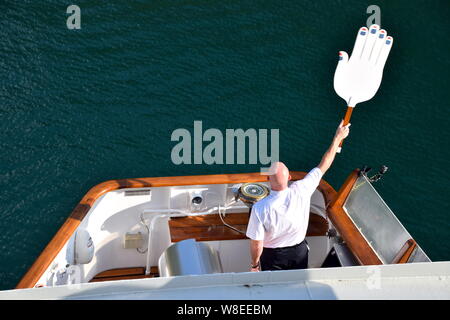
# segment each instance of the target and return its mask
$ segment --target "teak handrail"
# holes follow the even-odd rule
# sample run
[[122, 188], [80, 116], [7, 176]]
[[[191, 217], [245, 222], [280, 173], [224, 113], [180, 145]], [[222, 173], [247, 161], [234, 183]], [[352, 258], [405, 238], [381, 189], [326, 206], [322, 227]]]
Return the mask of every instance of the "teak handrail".
[[[168, 186], [195, 185], [220, 184], [225, 184], [249, 182], [259, 182], [266, 181], [267, 177], [258, 173], [243, 173], [241, 174], [226, 174], [210, 175], [188, 176], [158, 177], [131, 179], [110, 180], [99, 184], [90, 189], [81, 200], [61, 227], [16, 286], [17, 289], [24, 288], [33, 288], [37, 282], [75, 231], [76, 229], [92, 207], [96, 200], [108, 192], [120, 189], [129, 188], [161, 187]], [[318, 188], [322, 193], [325, 199], [326, 204], [329, 204], [336, 194], [336, 191], [325, 181], [322, 179]], [[303, 178], [306, 174], [305, 172], [291, 171], [292, 180], [298, 180]]]

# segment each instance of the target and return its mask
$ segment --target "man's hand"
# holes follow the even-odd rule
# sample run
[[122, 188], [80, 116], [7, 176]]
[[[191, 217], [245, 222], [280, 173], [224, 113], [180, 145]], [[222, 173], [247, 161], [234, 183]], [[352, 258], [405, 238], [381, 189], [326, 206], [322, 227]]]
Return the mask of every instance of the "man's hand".
[[261, 270], [261, 266], [259, 260], [257, 264], [253, 264], [252, 262], [252, 265], [250, 267], [250, 271], [253, 272], [259, 272]]
[[346, 138], [349, 134], [349, 130], [350, 122], [347, 126], [343, 126], [343, 119], [337, 129], [334, 137], [332, 143], [327, 151], [322, 158], [322, 159], [318, 167], [321, 171], [324, 176], [325, 173], [329, 168], [334, 160], [337, 151], [342, 140]]
[[344, 126], [343, 125], [343, 119], [336, 131], [334, 138], [336, 140], [340, 143], [343, 140], [349, 135], [349, 128], [351, 124], [349, 123], [348, 125]]
[[[250, 240], [250, 246], [251, 260], [250, 271], [255, 272], [260, 271], [260, 257], [262, 253], [263, 249], [263, 241], [261, 240]], [[251, 267], [253, 266], [257, 266], [255, 268]]]

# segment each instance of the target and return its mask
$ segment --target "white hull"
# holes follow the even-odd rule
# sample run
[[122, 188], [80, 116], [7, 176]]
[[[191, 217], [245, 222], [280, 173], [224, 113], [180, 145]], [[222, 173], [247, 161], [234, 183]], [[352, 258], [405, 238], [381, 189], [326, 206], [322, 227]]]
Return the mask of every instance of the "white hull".
[[159, 299], [172, 300], [237, 299], [254, 300], [301, 299], [312, 300], [319, 299], [323, 300], [346, 299], [450, 299], [450, 262], [429, 262], [423, 263], [371, 266], [360, 266], [340, 268], [314, 269], [250, 273], [226, 273], [191, 276], [184, 276], [115, 281], [30, 289], [14, 290], [0, 292], [0, 299], [121, 299]]

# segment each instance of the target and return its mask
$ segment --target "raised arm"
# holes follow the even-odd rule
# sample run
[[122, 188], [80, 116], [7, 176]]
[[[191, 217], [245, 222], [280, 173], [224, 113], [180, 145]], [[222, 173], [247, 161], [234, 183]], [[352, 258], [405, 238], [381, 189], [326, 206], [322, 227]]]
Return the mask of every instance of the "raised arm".
[[336, 132], [332, 142], [330, 146], [323, 156], [321, 161], [318, 167], [322, 172], [324, 176], [326, 171], [330, 168], [331, 165], [334, 160], [336, 154], [339, 147], [340, 142], [348, 136], [349, 132], [349, 128], [350, 124], [343, 126], [343, 122], [342, 120]]

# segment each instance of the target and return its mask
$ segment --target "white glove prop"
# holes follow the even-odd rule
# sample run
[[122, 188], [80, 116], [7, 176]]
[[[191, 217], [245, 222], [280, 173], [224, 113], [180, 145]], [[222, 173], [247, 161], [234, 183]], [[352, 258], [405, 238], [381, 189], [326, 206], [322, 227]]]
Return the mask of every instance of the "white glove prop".
[[[339, 59], [334, 78], [334, 88], [337, 94], [347, 102], [347, 110], [344, 119], [344, 126], [348, 124], [354, 107], [359, 103], [369, 100], [376, 94], [380, 85], [385, 64], [393, 43], [393, 36], [387, 36], [386, 30], [380, 28], [378, 25], [374, 24], [368, 30], [365, 26], [359, 29], [350, 59], [345, 51], [339, 51]], [[342, 141], [338, 150], [341, 151]]]

